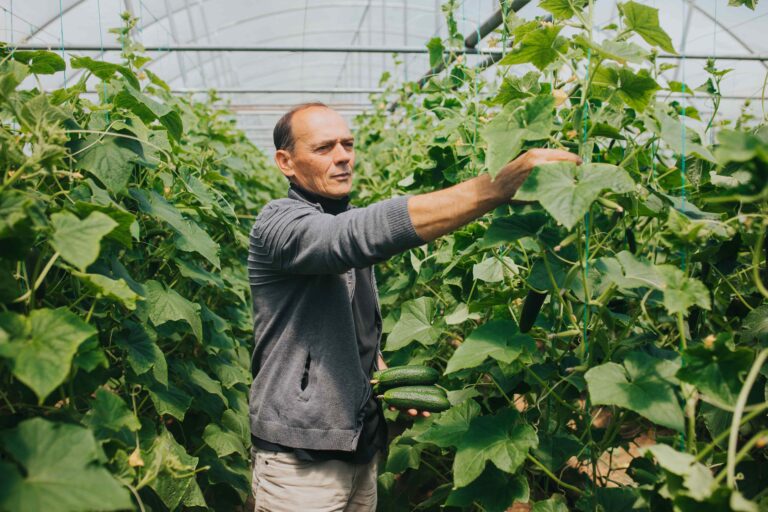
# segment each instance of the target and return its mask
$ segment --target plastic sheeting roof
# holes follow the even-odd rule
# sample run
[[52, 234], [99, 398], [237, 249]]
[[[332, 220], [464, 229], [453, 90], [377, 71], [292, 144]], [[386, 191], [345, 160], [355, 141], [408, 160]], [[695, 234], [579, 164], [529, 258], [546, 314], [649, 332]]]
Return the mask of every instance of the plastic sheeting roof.
[[[84, 45], [97, 47], [115, 45], [115, 36], [107, 31], [121, 24], [120, 12], [129, 11], [140, 20], [134, 37], [146, 46], [164, 48], [191, 44], [211, 46], [349, 47], [356, 46], [390, 48], [423, 46], [431, 37], [447, 34], [440, 0], [209, 0], [0, 0], [0, 40], [14, 44], [41, 44], [56, 48]], [[424, 54], [403, 54], [398, 58], [404, 63], [396, 68], [391, 54], [279, 52], [177, 52], [160, 50], [149, 53], [155, 60], [148, 66], [177, 90], [221, 89], [236, 111], [239, 124], [259, 146], [269, 150], [273, 123], [291, 104], [311, 100], [325, 101], [350, 117], [368, 107], [367, 92], [378, 87], [381, 74], [388, 70], [400, 80], [416, 80], [428, 70], [428, 57]], [[645, 4], [659, 7], [661, 23], [677, 47], [689, 55], [768, 55], [768, 6], [765, 1], [755, 9], [729, 7], [726, 0], [643, 0]], [[724, 81], [723, 117], [737, 117], [745, 97], [759, 98], [765, 82], [768, 61], [718, 61], [719, 68], [734, 68]], [[467, 36], [499, 8], [498, 0], [459, 0], [456, 13], [460, 31]], [[681, 68], [667, 72], [668, 79], [682, 80], [694, 87], [705, 81], [704, 61], [688, 59]], [[619, 17], [615, 0], [596, 1], [595, 26], [603, 27]], [[72, 53], [115, 61], [117, 52], [77, 51]], [[534, 0], [519, 11], [524, 18], [544, 14]], [[62, 85], [60, 75], [43, 85], [54, 87]], [[757, 113], [761, 109], [759, 100], [751, 108]], [[470, 63], [479, 61], [482, 56], [471, 56]], [[68, 81], [77, 78], [69, 69]], [[292, 90], [281, 93], [263, 91]], [[241, 91], [260, 90], [259, 94]], [[295, 90], [313, 90], [301, 94]]]

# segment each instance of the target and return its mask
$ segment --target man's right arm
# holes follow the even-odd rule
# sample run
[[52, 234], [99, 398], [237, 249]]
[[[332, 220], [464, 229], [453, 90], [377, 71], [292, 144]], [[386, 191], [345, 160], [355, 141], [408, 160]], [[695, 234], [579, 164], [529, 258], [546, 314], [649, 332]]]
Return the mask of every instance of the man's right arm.
[[284, 272], [299, 274], [337, 274], [349, 269], [366, 267], [446, 234], [474, 220], [510, 199], [535, 166], [558, 161], [579, 161], [577, 156], [565, 151], [548, 149], [533, 149], [507, 164], [493, 180], [487, 173], [443, 190], [409, 197], [399, 197], [375, 203], [365, 208], [354, 209], [335, 216], [320, 213], [311, 206], [289, 200], [266, 208], [259, 216], [251, 234], [250, 260]]
[[550, 149], [534, 149], [528, 151], [506, 165], [493, 180], [487, 173], [442, 190], [410, 197], [408, 203], [408, 211], [415, 230], [422, 239], [428, 242], [452, 231], [476, 219], [512, 198], [534, 167], [543, 164], [564, 161], [579, 163], [580, 159], [576, 155], [562, 150]]

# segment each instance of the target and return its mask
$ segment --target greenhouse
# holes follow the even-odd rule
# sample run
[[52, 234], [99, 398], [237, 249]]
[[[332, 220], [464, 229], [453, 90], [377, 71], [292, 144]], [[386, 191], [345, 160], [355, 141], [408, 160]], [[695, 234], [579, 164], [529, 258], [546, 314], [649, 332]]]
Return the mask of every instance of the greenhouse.
[[0, 0], [0, 512], [153, 511], [214, 511], [755, 512], [768, 510], [768, 39], [768, 5], [757, 0], [310, 0]]

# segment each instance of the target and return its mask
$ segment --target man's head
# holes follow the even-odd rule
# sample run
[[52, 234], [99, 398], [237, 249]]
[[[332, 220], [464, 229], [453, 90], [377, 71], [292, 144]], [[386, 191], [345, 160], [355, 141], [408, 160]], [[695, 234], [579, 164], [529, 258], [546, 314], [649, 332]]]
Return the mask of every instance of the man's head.
[[354, 162], [354, 140], [346, 121], [334, 110], [321, 103], [307, 103], [295, 107], [285, 114], [276, 124], [273, 134], [276, 149], [275, 160], [279, 168], [290, 181], [309, 191], [328, 198], [340, 198], [349, 194], [352, 184], [352, 173]]

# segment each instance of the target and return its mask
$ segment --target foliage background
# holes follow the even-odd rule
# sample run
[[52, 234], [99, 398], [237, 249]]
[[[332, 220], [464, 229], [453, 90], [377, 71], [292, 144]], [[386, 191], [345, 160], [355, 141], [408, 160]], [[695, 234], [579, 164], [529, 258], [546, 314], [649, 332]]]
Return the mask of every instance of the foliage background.
[[[676, 52], [668, 35], [659, 27], [657, 10], [634, 2], [619, 3], [621, 18], [596, 36], [590, 2], [540, 1], [550, 18], [524, 21], [509, 13], [500, 38], [514, 43], [492, 78], [467, 65], [458, 47], [455, 2], [445, 6], [451, 37], [429, 42], [435, 66], [445, 57], [446, 71], [420, 88], [414, 84], [396, 85], [383, 78], [385, 93], [374, 101], [377, 112], [358, 118], [360, 197], [371, 202], [394, 195], [438, 190], [483, 172], [494, 172], [525, 148], [561, 147], [582, 155], [584, 166], [546, 165], [535, 170], [513, 201], [463, 229], [379, 266], [388, 335], [385, 352], [389, 364], [427, 364], [441, 369], [453, 408], [432, 418], [399, 423], [380, 482], [384, 510], [436, 510], [442, 507], [502, 511], [515, 504], [538, 510], [751, 510], [766, 507], [766, 385], [764, 359], [766, 302], [764, 252], [768, 135], [762, 118], [719, 118], [720, 83], [729, 71], [716, 61], [707, 62], [708, 78], [702, 85], [667, 81], [658, 76], [671, 64], [655, 60], [656, 51]], [[709, 98], [715, 114], [704, 116], [684, 100], [691, 95]], [[518, 325], [536, 321], [530, 332], [521, 333]]]
[[[73, 59], [72, 66], [88, 70], [76, 84], [61, 90], [17, 90], [18, 84], [29, 74], [64, 73], [64, 61], [54, 53], [3, 50], [0, 68], [0, 173], [0, 382], [0, 510], [167, 510], [190, 509], [237, 510], [250, 491], [247, 397], [252, 329], [245, 262], [250, 224], [259, 207], [285, 188], [265, 158], [214, 104], [215, 95], [203, 104], [171, 94], [161, 79], [143, 68], [149, 61], [128, 35], [135, 20], [129, 19], [117, 35], [124, 46], [122, 66], [85, 58]], [[86, 93], [85, 83], [92, 74], [100, 79], [98, 102]]]
[[[530, 502], [534, 510], [756, 510], [766, 502], [766, 355], [765, 222], [768, 193], [768, 132], [759, 118], [707, 119], [668, 92], [708, 96], [717, 110], [722, 69], [713, 61], [708, 81], [701, 85], [660, 81], [654, 50], [675, 51], [652, 9], [627, 1], [610, 38], [595, 40], [588, 2], [544, 0], [550, 20], [520, 20], [509, 14], [500, 37], [515, 43], [492, 81], [466, 65], [458, 47], [453, 1], [446, 8], [451, 35], [428, 43], [434, 66], [445, 57], [448, 70], [424, 84], [387, 85], [374, 113], [358, 119], [359, 163], [358, 202], [367, 203], [394, 195], [440, 189], [483, 172], [493, 172], [523, 149], [556, 146], [579, 153], [587, 164], [577, 167], [539, 167], [513, 203], [442, 239], [380, 266], [389, 364], [427, 364], [440, 369], [453, 407], [444, 413], [403, 425], [393, 416], [395, 437], [380, 479], [382, 510], [505, 510], [516, 502]], [[174, 96], [128, 36], [134, 20], [128, 19], [117, 35], [125, 48], [122, 66], [79, 57], [71, 65], [89, 71], [77, 84], [62, 90], [17, 90], [25, 76], [64, 72], [64, 63], [55, 53], [2, 51], [0, 70], [0, 381], [0, 510], [239, 509], [249, 491], [247, 394], [251, 326], [243, 255], [252, 214], [284, 186], [259, 152], [212, 105]], [[98, 102], [84, 92], [89, 75], [100, 78]], [[531, 332], [520, 333], [521, 315], [535, 323]], [[544, 294], [540, 312], [523, 310]], [[510, 66], [529, 66], [530, 74], [511, 74]]]

